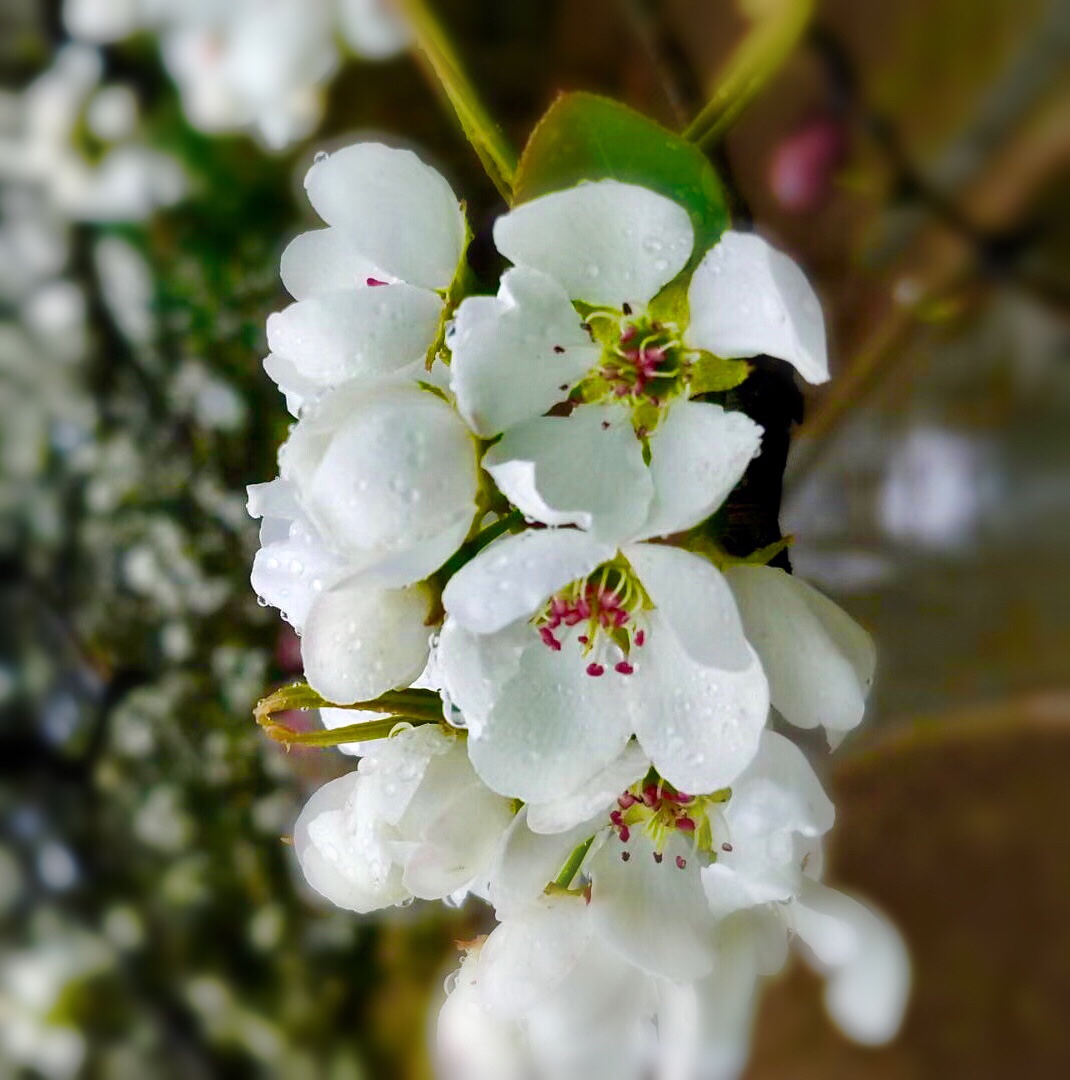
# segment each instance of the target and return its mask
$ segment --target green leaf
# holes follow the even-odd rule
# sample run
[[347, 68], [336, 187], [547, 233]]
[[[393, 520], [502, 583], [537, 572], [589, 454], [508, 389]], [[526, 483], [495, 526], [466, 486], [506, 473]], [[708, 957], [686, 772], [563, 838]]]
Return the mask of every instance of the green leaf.
[[730, 224], [723, 187], [714, 169], [699, 149], [655, 122], [617, 102], [589, 93], [573, 93], [560, 96], [539, 122], [522, 155], [514, 183], [514, 205], [585, 181], [612, 179], [644, 186], [667, 196], [688, 210], [696, 232], [695, 263]]

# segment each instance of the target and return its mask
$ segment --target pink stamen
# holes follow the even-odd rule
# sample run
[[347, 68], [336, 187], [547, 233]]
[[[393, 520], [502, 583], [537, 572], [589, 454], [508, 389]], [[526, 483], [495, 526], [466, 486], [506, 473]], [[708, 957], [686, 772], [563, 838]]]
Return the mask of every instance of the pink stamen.
[[373, 277], [368, 277], [366, 280], [366, 284], [370, 287], [381, 287], [389, 285], [387, 281], [378, 279]]
[[620, 839], [624, 844], [630, 841], [630, 828], [626, 825], [622, 825], [619, 830]]
[[684, 817], [677, 818], [675, 824], [678, 830], [686, 832], [694, 832], [696, 828], [696, 825], [693, 819], [689, 817], [683, 816]]
[[642, 647], [645, 643], [645, 630], [638, 630], [634, 637], [634, 642], [637, 647]]
[[595, 677], [599, 677], [603, 675], [605, 671], [604, 667], [597, 663], [591, 662], [586, 669], [586, 673], [590, 676]]
[[640, 801], [630, 792], [626, 792], [618, 798], [618, 804], [622, 810], [627, 810]]
[[543, 627], [539, 629], [540, 637], [545, 645], [554, 651], [561, 651], [562, 645], [560, 641], [556, 638], [548, 627]]
[[678, 869], [683, 870], [687, 867], [687, 863], [686, 859], [682, 856], [676, 856], [676, 864]]
[[615, 666], [615, 670], [622, 675], [630, 675], [634, 673], [634, 667], [626, 661], [620, 661]]

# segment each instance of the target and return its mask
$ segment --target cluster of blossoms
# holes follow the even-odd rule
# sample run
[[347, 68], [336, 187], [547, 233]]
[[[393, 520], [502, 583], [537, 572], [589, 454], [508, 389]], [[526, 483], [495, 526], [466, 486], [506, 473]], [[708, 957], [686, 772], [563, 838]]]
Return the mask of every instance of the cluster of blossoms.
[[98, 44], [114, 42], [145, 30], [159, 36], [162, 60], [178, 87], [186, 115], [194, 126], [211, 133], [251, 129], [268, 148], [281, 149], [309, 134], [318, 125], [323, 108], [322, 87], [339, 67], [338, 37], [359, 56], [383, 60], [403, 50], [408, 45], [409, 31], [390, 0], [66, 0], [63, 10], [66, 27], [77, 40]]
[[827, 980], [827, 1008], [846, 1033], [866, 1043], [891, 1038], [901, 1018], [909, 975], [905, 950], [893, 927], [864, 904], [821, 884], [821, 844], [834, 811], [802, 749], [769, 725], [771, 711], [798, 728], [824, 727], [832, 745], [861, 720], [875, 662], [870, 637], [827, 598], [779, 568], [723, 557], [702, 531], [761, 451], [762, 429], [747, 416], [703, 399], [710, 372], [730, 358], [777, 356], [813, 383], [828, 378], [820, 305], [800, 269], [756, 235], [727, 231], [707, 250], [697, 250], [690, 213], [664, 194], [611, 179], [584, 183], [516, 205], [495, 222], [494, 243], [511, 264], [496, 295], [456, 299], [468, 232], [461, 205], [445, 180], [411, 153], [365, 142], [318, 159], [305, 180], [309, 199], [328, 227], [297, 236], [282, 257], [282, 278], [296, 302], [268, 320], [268, 370], [296, 418], [272, 482], [250, 488], [250, 512], [264, 520], [252, 581], [263, 602], [278, 607], [299, 633], [307, 681], [333, 708], [321, 710], [328, 727], [399, 716], [389, 738], [348, 746], [359, 767], [315, 793], [295, 826], [295, 850], [310, 885], [334, 904], [360, 913], [421, 899], [484, 898], [500, 920], [487, 939], [469, 944], [438, 1021], [440, 1070], [458, 1080], [558, 1077], [731, 1077], [743, 1065], [757, 988], [784, 964], [791, 941]]

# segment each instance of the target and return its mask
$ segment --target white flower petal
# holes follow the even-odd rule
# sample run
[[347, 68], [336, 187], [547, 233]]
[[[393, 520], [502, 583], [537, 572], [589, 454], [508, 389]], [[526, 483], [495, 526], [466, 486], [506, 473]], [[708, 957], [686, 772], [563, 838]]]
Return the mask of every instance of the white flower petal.
[[435, 395], [415, 388], [393, 388], [369, 394], [363, 387], [350, 384], [337, 389], [304, 413], [279, 455], [282, 475], [295, 483], [303, 508], [327, 541], [343, 554], [356, 559], [397, 556], [473, 519], [478, 480], [475, 443], [452, 408]]
[[335, 152], [312, 166], [304, 182], [313, 206], [327, 223], [344, 231], [354, 248], [373, 263], [400, 280], [429, 289], [444, 289], [450, 285], [464, 249], [465, 223], [461, 208], [446, 179], [411, 152], [373, 143], [359, 143]]
[[479, 956], [479, 975], [483, 1000], [494, 1013], [507, 1017], [522, 1017], [538, 1002], [551, 996], [586, 951], [592, 932], [592, 927], [583, 898], [564, 898], [542, 899], [530, 907], [524, 916], [504, 922], [495, 929], [484, 944]]
[[568, 297], [552, 278], [531, 269], [518, 268], [507, 271], [502, 277], [497, 297], [476, 296], [461, 302], [447, 341], [451, 350], [450, 385], [456, 397], [458, 410], [477, 434], [489, 438], [517, 423], [540, 415], [567, 396], [570, 388], [598, 363], [602, 348], [592, 343]]
[[[488, 790], [473, 777], [473, 783], [455, 788], [452, 799], [444, 800], [437, 805], [433, 826], [407, 860], [402, 883], [414, 896], [424, 899], [441, 899], [459, 890], [485, 871], [503, 834], [513, 815], [511, 803]], [[459, 753], [465, 754], [463, 744], [458, 744]]]
[[507, 499], [528, 517], [548, 525], [578, 525], [600, 539], [618, 541], [633, 535], [646, 516], [652, 492], [651, 477], [643, 460], [642, 445], [636, 437], [626, 411], [611, 406], [584, 405], [565, 417], [538, 417], [511, 428], [484, 456], [483, 465]]
[[282, 612], [287, 621], [300, 632], [312, 606], [320, 595], [353, 573], [353, 567], [330, 551], [306, 522], [299, 518], [290, 523], [285, 535], [274, 541], [263, 545], [254, 558], [251, 580], [253, 588], [259, 597]]
[[[682, 549], [656, 544], [636, 544], [625, 547], [624, 553], [654, 605], [656, 617], [669, 627], [684, 651], [695, 663], [739, 672], [751, 666], [751, 654], [732, 592], [720, 571], [705, 558]], [[641, 659], [644, 653], [636, 652], [636, 657]]]
[[659, 773], [679, 790], [695, 794], [712, 792], [731, 784], [755, 756], [768, 712], [768, 686], [756, 655], [744, 671], [724, 671], [697, 664], [683, 650], [671, 633], [659, 633], [660, 627], [652, 626], [650, 637], [635, 665], [635, 674], [629, 678], [634, 732]]
[[299, 416], [306, 403], [313, 400], [323, 392], [324, 387], [306, 376], [301, 374], [292, 362], [275, 354], [270, 354], [263, 362], [264, 371], [285, 396], [287, 410], [295, 417]]
[[[714, 963], [711, 927], [698, 872], [690, 847], [677, 837], [670, 838], [660, 863], [655, 861], [649, 841], [641, 837], [625, 845], [612, 836], [591, 859], [589, 870], [592, 881], [591, 913], [598, 935], [631, 963], [650, 974], [679, 981], [691, 981], [709, 973]], [[677, 858], [691, 859], [683, 870], [677, 866]], [[627, 862], [620, 857], [629, 854]]]
[[410, 684], [422, 671], [429, 655], [429, 630], [426, 623], [431, 607], [431, 592], [423, 586], [393, 590], [379, 589], [358, 577], [321, 595], [309, 611], [302, 640], [302, 655], [309, 684], [326, 699], [341, 704], [369, 701], [385, 691]]
[[461, 713], [471, 734], [478, 735], [503, 688], [516, 673], [522, 653], [529, 643], [530, 628], [522, 624], [503, 632], [486, 635], [473, 633], [462, 626], [456, 619], [447, 617], [440, 634], [436, 657], [445, 696]]
[[403, 283], [320, 294], [298, 301], [267, 319], [268, 342], [273, 352], [291, 362], [300, 375], [321, 387], [337, 385], [350, 379], [374, 380], [411, 371], [415, 376], [435, 336], [443, 304], [435, 293]]
[[293, 239], [283, 251], [280, 263], [280, 275], [285, 287], [296, 300], [341, 291], [367, 288], [370, 279], [384, 280], [384, 272], [351, 245], [342, 231], [334, 228], [307, 231]]
[[578, 656], [550, 651], [537, 640], [522, 653], [516, 674], [501, 690], [480, 731], [470, 733], [468, 746], [473, 765], [485, 783], [497, 792], [529, 802], [545, 802], [561, 792], [575, 789], [608, 765], [622, 752], [630, 737], [620, 678], [590, 678]]
[[703, 883], [712, 914], [719, 919], [739, 910], [794, 899], [804, 884], [803, 869], [809, 841], [831, 830], [835, 815], [834, 808], [803, 752], [787, 738], [766, 729], [754, 760], [732, 786], [732, 797], [722, 813], [730, 849], [721, 851], [716, 862], [702, 870]]
[[466, 628], [480, 634], [494, 633], [519, 619], [533, 616], [553, 594], [570, 582], [585, 578], [602, 563], [615, 556], [615, 547], [598, 541], [580, 530], [526, 530], [497, 540], [457, 572], [450, 580], [443, 593], [443, 604], [449, 615]]
[[646, 188], [605, 179], [547, 195], [515, 207], [495, 222], [494, 237], [497, 249], [515, 264], [543, 271], [561, 283], [572, 299], [619, 308], [626, 302], [644, 305], [684, 268], [691, 254], [695, 236], [688, 213], [680, 205]]
[[709, 403], [682, 401], [674, 404], [650, 437], [650, 469], [654, 492], [649, 514], [641, 528], [632, 534], [632, 539], [642, 539], [682, 532], [697, 525], [712, 515], [739, 482], [751, 460], [760, 452], [762, 429], [743, 413], [725, 411], [721, 406]]
[[529, 827], [531, 807], [525, 807], [516, 816], [506, 833], [491, 870], [488, 896], [499, 920], [510, 919], [521, 914], [542, 898], [546, 886], [557, 878], [576, 846], [593, 836], [593, 830], [585, 822], [553, 835], [537, 834]]
[[875, 667], [875, 652], [871, 637], [833, 602], [796, 577], [774, 567], [736, 566], [726, 572], [742, 617], [745, 633], [759, 654], [769, 679], [772, 703], [789, 722], [805, 729], [823, 725], [831, 732], [845, 732], [861, 722]]
[[401, 884], [399, 868], [384, 862], [370, 820], [359, 813], [357, 805], [360, 783], [359, 773], [353, 772], [322, 786], [305, 805], [294, 827], [293, 838], [295, 852], [306, 879], [312, 888], [338, 907], [364, 913], [402, 901], [408, 895]]
[[808, 383], [822, 383], [829, 379], [826, 337], [820, 302], [800, 268], [789, 257], [773, 248], [758, 235], [727, 231], [703, 259], [692, 278], [689, 295], [691, 321], [686, 336], [688, 344], [728, 359], [767, 354], [790, 362]]
[[815, 968], [827, 975], [825, 1003], [832, 1018], [848, 1037], [866, 1045], [879, 1045], [894, 1038], [902, 1022], [910, 989], [911, 969], [909, 955], [899, 932], [884, 916], [854, 898], [821, 885], [811, 884], [800, 901], [791, 906], [791, 920], [795, 931], [811, 950]]
[[633, 741], [629, 743], [621, 755], [579, 788], [568, 794], [558, 796], [548, 802], [531, 804], [527, 807], [527, 820], [531, 830], [538, 833], [556, 834], [586, 822], [600, 813], [608, 813], [617, 798], [647, 774], [650, 764], [639, 745]]

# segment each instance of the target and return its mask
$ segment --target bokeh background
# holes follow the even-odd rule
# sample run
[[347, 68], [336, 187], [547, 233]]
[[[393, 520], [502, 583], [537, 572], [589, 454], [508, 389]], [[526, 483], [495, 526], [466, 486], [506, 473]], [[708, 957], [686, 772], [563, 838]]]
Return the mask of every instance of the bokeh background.
[[[425, 1033], [457, 940], [477, 934], [486, 915], [419, 904], [371, 921], [324, 909], [303, 887], [284, 838], [308, 789], [352, 764], [334, 751], [285, 753], [259, 736], [249, 711], [262, 692], [296, 670], [297, 646], [247, 587], [257, 528], [244, 514], [244, 484], [270, 478], [288, 415], [262, 369], [264, 317], [286, 302], [276, 275], [280, 250], [310, 219], [299, 182], [314, 153], [374, 133], [420, 149], [464, 194], [483, 240], [499, 206], [476, 161], [409, 57], [374, 64], [348, 54], [319, 83], [326, 105], [317, 130], [280, 151], [244, 134], [208, 135], [189, 126], [153, 36], [138, 32], [72, 61], [60, 5], [42, 0], [0, 0], [0, 1072], [0, 1078], [429, 1078]], [[806, 267], [826, 304], [836, 379], [808, 395], [785, 482], [783, 517], [796, 569], [837, 598], [878, 637], [881, 661], [869, 719], [825, 770], [839, 811], [830, 876], [878, 901], [902, 926], [917, 965], [913, 1002], [900, 1040], [882, 1051], [848, 1047], [822, 1016], [817, 984], [795, 971], [769, 992], [756, 1032], [752, 1079], [1070, 1076], [1070, 577], [1070, 5], [1060, 0], [824, 0], [800, 46], [731, 132], [718, 155], [746, 214]], [[755, 18], [776, 16], [777, 0], [442, 0], [435, 4], [495, 114], [519, 144], [558, 90], [587, 88], [615, 95], [673, 126], [692, 113]], [[48, 129], [31, 86], [60, 63], [84, 80], [66, 124]], [[138, 149], [150, 187], [93, 187], [113, 136]]]

